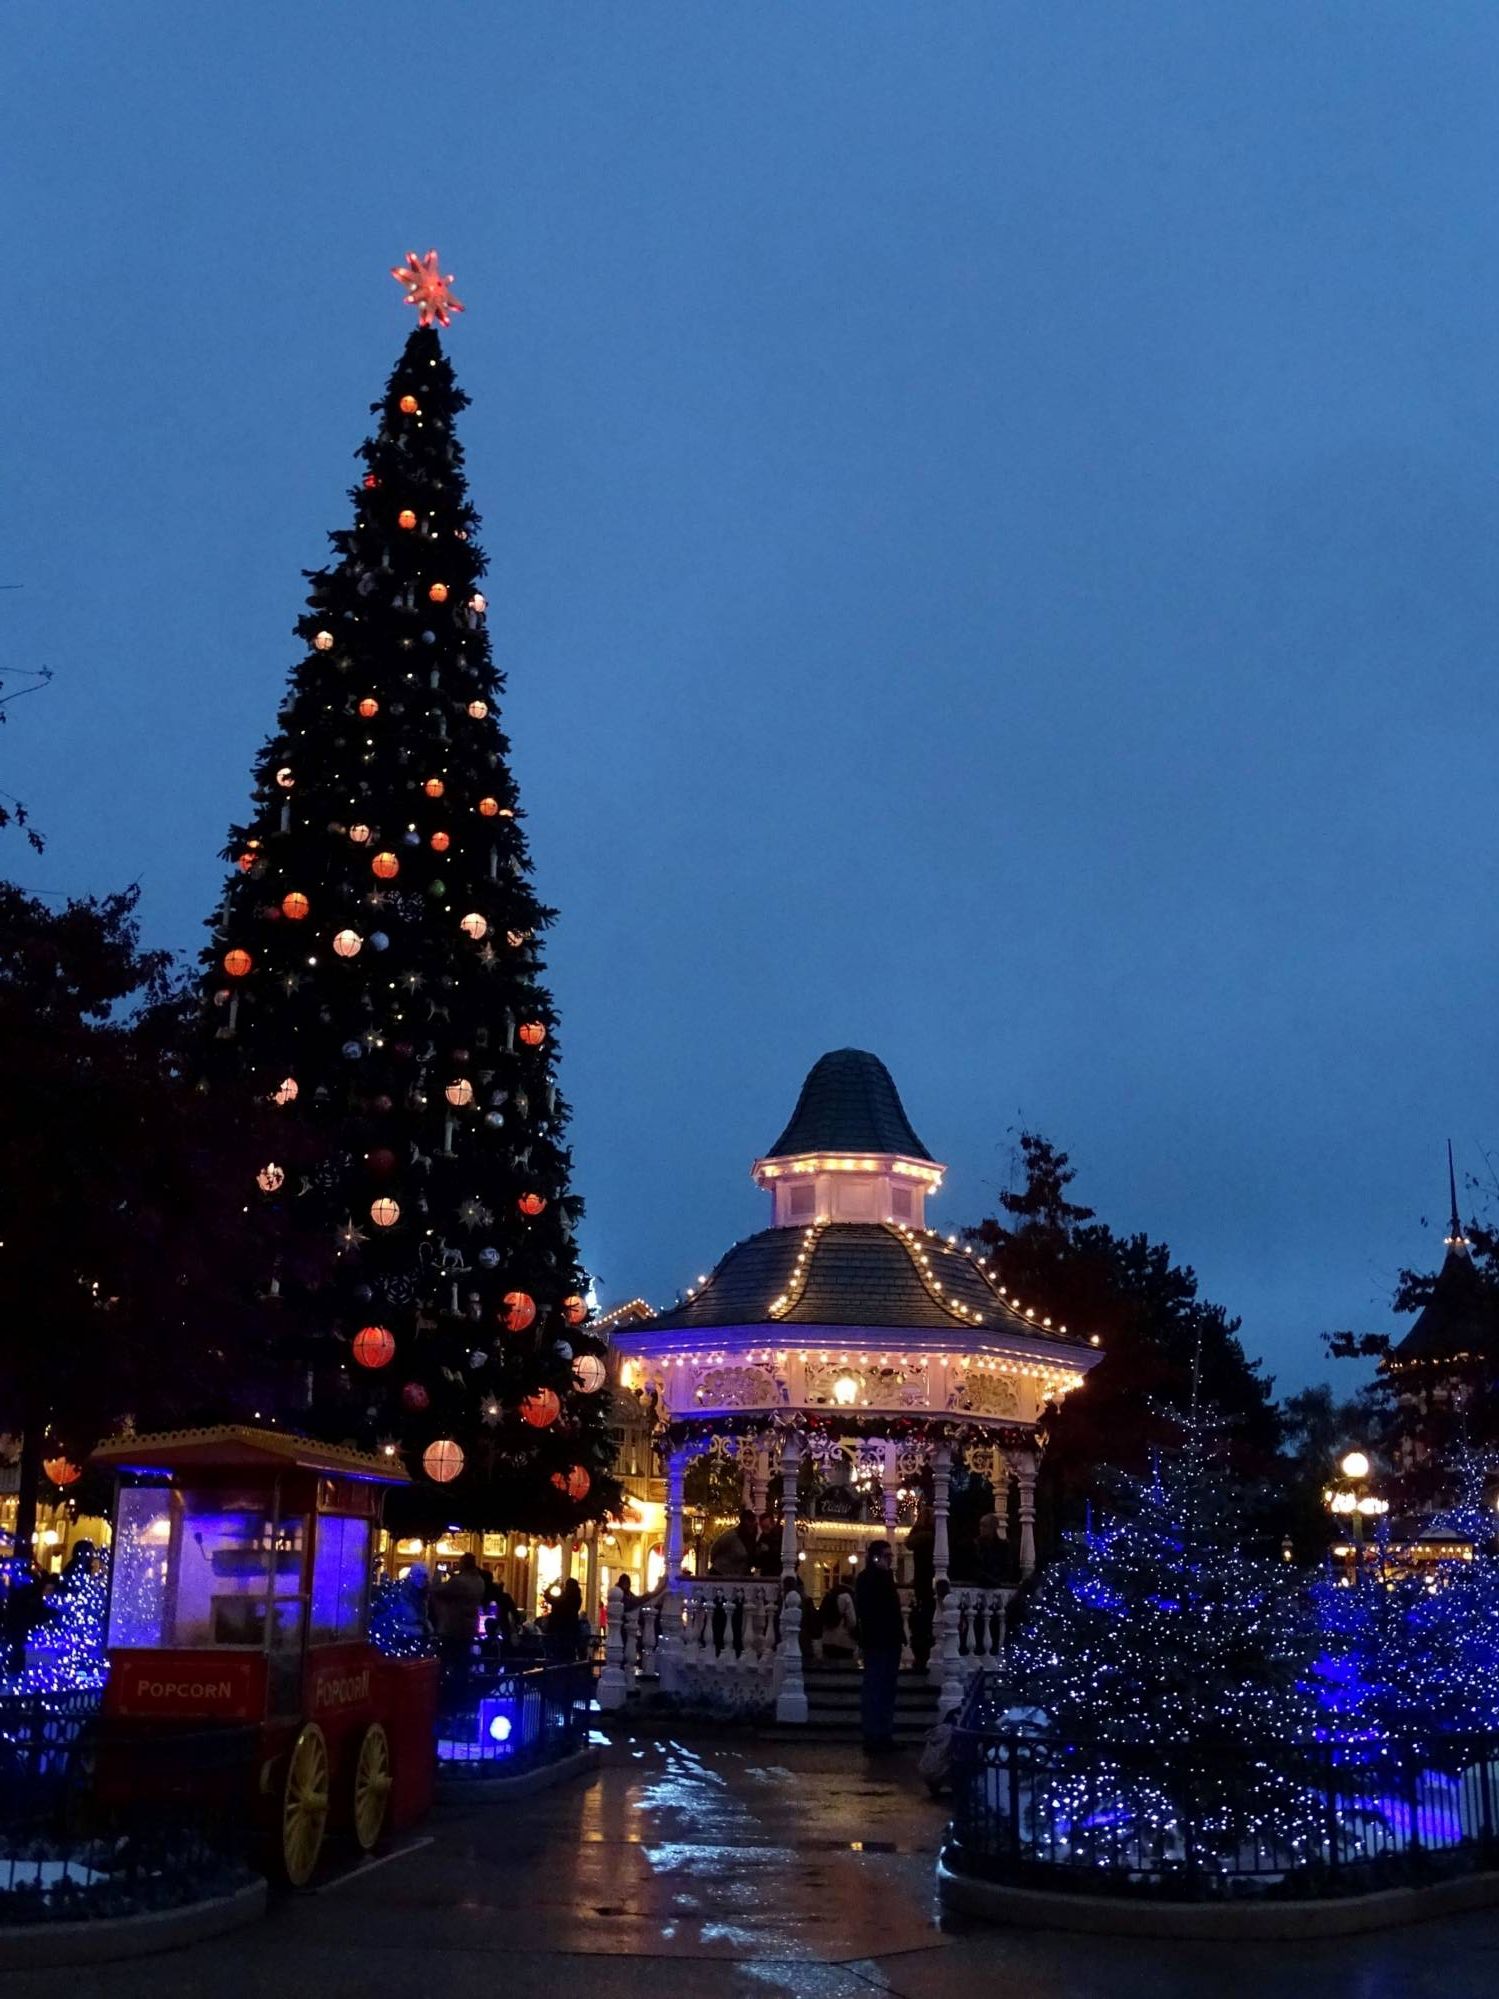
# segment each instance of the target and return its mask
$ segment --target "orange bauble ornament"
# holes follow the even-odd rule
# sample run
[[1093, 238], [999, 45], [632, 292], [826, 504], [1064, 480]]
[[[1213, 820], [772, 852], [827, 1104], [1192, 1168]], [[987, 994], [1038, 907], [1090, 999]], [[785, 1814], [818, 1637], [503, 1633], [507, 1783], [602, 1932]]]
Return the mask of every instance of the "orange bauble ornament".
[[352, 1344], [353, 1357], [360, 1366], [371, 1370], [383, 1368], [391, 1362], [396, 1350], [395, 1339], [388, 1329], [379, 1325], [371, 1325], [362, 1328], [356, 1335]]
[[77, 1482], [82, 1476], [82, 1469], [64, 1456], [58, 1455], [43, 1460], [43, 1469], [49, 1480], [59, 1487], [69, 1486]]
[[566, 1324], [571, 1327], [580, 1327], [587, 1318], [588, 1308], [585, 1300], [580, 1295], [574, 1294], [564, 1299], [561, 1310]]
[[229, 951], [223, 959], [223, 968], [229, 976], [237, 978], [246, 976], [251, 970], [253, 961], [251, 955], [242, 948], [236, 948]]
[[473, 1103], [474, 1097], [473, 1084], [466, 1078], [458, 1078], [448, 1084], [445, 1088], [444, 1094], [448, 1102], [456, 1107], [465, 1107]]
[[400, 862], [395, 852], [381, 851], [374, 856], [371, 863], [372, 871], [377, 877], [383, 880], [394, 879], [400, 872]]
[[309, 914], [310, 902], [306, 895], [299, 892], [290, 892], [282, 899], [281, 908], [283, 916], [291, 920], [302, 920]]
[[430, 587], [428, 593], [430, 600], [436, 603], [442, 603], [446, 601], [449, 595], [448, 586], [441, 582], [434, 582]]
[[422, 1461], [424, 1473], [436, 1483], [450, 1483], [460, 1475], [464, 1467], [465, 1455], [460, 1445], [452, 1439], [438, 1439], [424, 1449]]
[[554, 1472], [551, 1476], [551, 1483], [575, 1503], [581, 1502], [587, 1495], [591, 1485], [590, 1475], [583, 1467], [574, 1465], [565, 1472]]
[[476, 941], [484, 937], [488, 928], [487, 920], [477, 912], [470, 912], [461, 917], [459, 927], [464, 934]]
[[336, 933], [332, 941], [332, 947], [336, 955], [346, 959], [356, 957], [362, 949], [363, 940], [359, 933], [351, 929], [345, 929]]
[[503, 1300], [503, 1322], [507, 1332], [520, 1333], [529, 1328], [536, 1318], [536, 1305], [531, 1295], [522, 1290], [513, 1290], [506, 1293]]
[[496, 799], [488, 795], [479, 800], [476, 808], [481, 816], [490, 817], [497, 815], [500, 808]]
[[236, 866], [241, 873], [248, 874], [253, 868], [257, 857], [251, 852], [246, 851], [240, 854], [237, 859]]
[[397, 516], [397, 525], [404, 530], [412, 530], [416, 527], [417, 521], [416, 513], [409, 509], [402, 509]]
[[409, 393], [402, 396], [399, 403], [400, 410], [406, 414], [416, 414], [419, 410], [419, 404], [417, 398]]
[[430, 837], [429, 843], [434, 852], [443, 853], [448, 851], [451, 843], [449, 834], [444, 831], [436, 831]]
[[334, 643], [334, 635], [328, 630], [319, 630], [315, 635], [313, 642], [315, 648], [320, 651], [326, 651], [331, 649]]
[[519, 1412], [525, 1422], [534, 1427], [545, 1428], [554, 1422], [560, 1414], [560, 1401], [555, 1391], [544, 1386], [523, 1398], [519, 1405]]
[[538, 1193], [528, 1191], [518, 1198], [517, 1206], [522, 1214], [529, 1218], [537, 1218], [545, 1209], [547, 1204], [545, 1198]]
[[360, 717], [367, 719], [371, 719], [379, 713], [379, 701], [373, 697], [365, 697], [359, 701], [357, 711]]
[[349, 827], [348, 836], [353, 844], [360, 845], [367, 844], [372, 836], [371, 827], [362, 823], [355, 823]]
[[542, 1045], [546, 1037], [546, 1027], [540, 1022], [528, 1022], [522, 1024], [518, 1030], [520, 1039], [524, 1045], [534, 1048]]
[[371, 1205], [370, 1216], [376, 1226], [384, 1228], [393, 1227], [399, 1220], [401, 1211], [398, 1202], [388, 1197], [377, 1198]]
[[484, 719], [488, 713], [487, 703], [476, 699], [467, 705], [467, 714], [472, 719]]
[[438, 777], [430, 777], [423, 783], [423, 791], [429, 798], [440, 798], [444, 793], [445, 788], [444, 781]]
[[272, 1094], [272, 1101], [281, 1107], [297, 1099], [299, 1092], [299, 1087], [295, 1078], [287, 1076]]

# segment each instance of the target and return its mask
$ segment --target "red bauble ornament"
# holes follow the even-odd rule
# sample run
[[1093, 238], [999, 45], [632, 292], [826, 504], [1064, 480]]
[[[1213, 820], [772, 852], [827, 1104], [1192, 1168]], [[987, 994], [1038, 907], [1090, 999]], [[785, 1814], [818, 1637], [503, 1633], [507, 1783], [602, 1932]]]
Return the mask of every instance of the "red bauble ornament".
[[581, 1326], [587, 1318], [588, 1308], [585, 1299], [574, 1293], [563, 1300], [562, 1311], [565, 1322], [571, 1327]]
[[388, 1365], [396, 1352], [396, 1342], [389, 1330], [383, 1326], [371, 1325], [360, 1329], [352, 1344], [353, 1357], [360, 1366], [374, 1370]]
[[284, 897], [280, 906], [281, 914], [291, 920], [302, 920], [309, 914], [310, 902], [306, 895], [299, 892], [291, 892]]
[[402, 1391], [402, 1401], [408, 1409], [419, 1412], [426, 1409], [429, 1405], [430, 1398], [427, 1390], [421, 1383], [411, 1382], [404, 1385]]
[[536, 1192], [528, 1192], [519, 1197], [517, 1204], [520, 1212], [528, 1218], [536, 1218], [544, 1211], [547, 1204], [545, 1198]]
[[[396, 1156], [393, 1150], [387, 1147], [378, 1147], [369, 1152], [366, 1157], [366, 1163], [369, 1170], [376, 1175], [383, 1176], [394, 1171], [397, 1163]], [[383, 1100], [377, 1099], [377, 1105]]]
[[453, 1439], [439, 1439], [428, 1445], [423, 1453], [423, 1469], [427, 1476], [437, 1483], [451, 1482], [461, 1474], [465, 1460], [465, 1455], [460, 1445]]
[[519, 1412], [525, 1422], [534, 1427], [545, 1428], [555, 1422], [560, 1412], [560, 1400], [553, 1389], [543, 1387], [523, 1398], [519, 1405]]
[[59, 1455], [43, 1460], [43, 1469], [46, 1476], [57, 1486], [66, 1487], [76, 1483], [82, 1476], [81, 1467], [74, 1464], [64, 1456]]
[[251, 971], [253, 961], [250, 954], [241, 948], [229, 950], [223, 960], [223, 966], [226, 973], [232, 977], [244, 977]]
[[586, 1497], [591, 1485], [590, 1474], [581, 1466], [574, 1465], [565, 1472], [558, 1471], [551, 1475], [551, 1483], [575, 1503], [579, 1503]]
[[527, 1046], [533, 1048], [541, 1046], [546, 1037], [546, 1027], [538, 1022], [522, 1023], [518, 1031], [520, 1040]]
[[513, 1290], [506, 1293], [503, 1300], [503, 1322], [507, 1331], [513, 1333], [524, 1332], [536, 1319], [536, 1307], [534, 1299], [523, 1290]]

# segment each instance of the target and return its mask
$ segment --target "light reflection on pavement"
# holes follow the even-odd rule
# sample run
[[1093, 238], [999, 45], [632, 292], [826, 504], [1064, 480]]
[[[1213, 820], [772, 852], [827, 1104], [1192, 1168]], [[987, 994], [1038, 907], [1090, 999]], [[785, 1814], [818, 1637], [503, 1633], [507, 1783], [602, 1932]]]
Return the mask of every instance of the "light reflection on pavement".
[[[443, 1806], [427, 1826], [433, 1840], [331, 1891], [281, 1903], [266, 1922], [232, 1937], [138, 1963], [63, 1972], [70, 1999], [173, 1999], [173, 1995], [337, 1999], [356, 1994], [581, 1999], [739, 1999], [843, 1999], [886, 1992], [904, 1999], [982, 1999], [1011, 1992], [1032, 1999], [1324, 1999], [1478, 1999], [1499, 1992], [1499, 1912], [1316, 1945], [1233, 1946], [1078, 1938], [967, 1926], [943, 1930], [934, 1907], [933, 1865], [946, 1813], [925, 1796], [906, 1758], [866, 1766], [856, 1748], [766, 1744], [739, 1733], [658, 1743], [616, 1743], [595, 1778], [522, 1798]], [[58, 1972], [0, 1976], [0, 1999], [57, 1999]]]

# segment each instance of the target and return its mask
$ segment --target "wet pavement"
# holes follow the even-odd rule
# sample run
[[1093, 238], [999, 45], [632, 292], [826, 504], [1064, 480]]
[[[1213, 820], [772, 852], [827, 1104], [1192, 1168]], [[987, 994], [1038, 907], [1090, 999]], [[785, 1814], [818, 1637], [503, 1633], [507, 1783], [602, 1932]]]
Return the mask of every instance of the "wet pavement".
[[932, 1874], [945, 1811], [926, 1797], [905, 1757], [870, 1765], [848, 1747], [766, 1744], [732, 1733], [714, 1740], [614, 1744], [594, 1778], [509, 1803], [441, 1807], [421, 1839], [377, 1865], [276, 1906], [265, 1922], [220, 1941], [118, 1967], [0, 1976], [5, 1999], [55, 1999], [61, 1977], [72, 1999], [176, 1999], [176, 1995], [309, 1994], [321, 1999], [370, 1994], [618, 1999], [797, 1995], [797, 1999], [843, 1999], [885, 1993], [904, 1999], [962, 1999], [1011, 1990], [1032, 1999], [1301, 1999], [1478, 1999], [1499, 1992], [1499, 1910], [1323, 1946], [1235, 1946], [1114, 1941], [938, 1924]]

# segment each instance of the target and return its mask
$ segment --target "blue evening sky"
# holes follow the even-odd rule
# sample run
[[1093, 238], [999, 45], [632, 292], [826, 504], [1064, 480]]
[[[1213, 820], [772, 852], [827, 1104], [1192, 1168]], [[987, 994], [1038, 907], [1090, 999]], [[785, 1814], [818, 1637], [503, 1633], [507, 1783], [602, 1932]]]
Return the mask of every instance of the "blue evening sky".
[[13, 0], [7, 11], [8, 369], [2, 656], [57, 671], [0, 735], [0, 788], [26, 797], [51, 843], [37, 862], [8, 834], [0, 861], [32, 888], [85, 893], [140, 878], [151, 939], [193, 951], [296, 644], [289, 633], [409, 316], [386, 268], [435, 243], [470, 309], [449, 340], [473, 405], [465, 433], [541, 893], [563, 912], [551, 949], [589, 1257], [606, 1304], [639, 1290], [662, 1303], [767, 1214], [747, 1175], [819, 1051], [848, 1043], [880, 1052], [950, 1181], [932, 1216], [954, 1227], [988, 1208], [1023, 1119], [1069, 1147], [1104, 1218], [1169, 1240], [1287, 1386], [1324, 1374], [1319, 1329], [1382, 1324], [1396, 1266], [1438, 1254], [1447, 1134], [1474, 1170], [1495, 1138], [1495, 639], [1499, 631], [1499, 8], [1490, 0], [1143, 0], [800, 0], [438, 5]]

